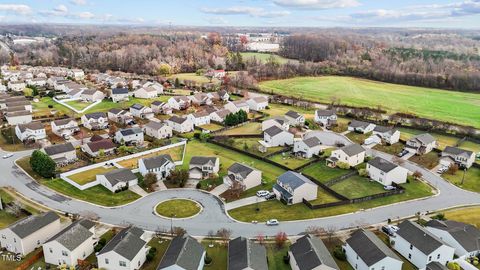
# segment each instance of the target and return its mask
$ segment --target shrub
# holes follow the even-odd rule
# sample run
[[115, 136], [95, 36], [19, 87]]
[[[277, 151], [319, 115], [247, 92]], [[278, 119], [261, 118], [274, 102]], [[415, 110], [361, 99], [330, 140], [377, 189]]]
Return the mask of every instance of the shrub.
[[54, 176], [55, 175], [55, 171], [56, 165], [52, 158], [51, 158], [46, 154], [42, 152], [39, 150], [35, 150], [32, 154], [30, 161], [30, 165], [33, 171], [37, 173], [41, 176], [45, 178], [49, 178]]
[[196, 185], [196, 189], [201, 189], [201, 184], [199, 181]]
[[212, 263], [212, 259], [207, 253], [204, 260], [204, 261], [206, 265], [210, 265]]
[[343, 162], [337, 162], [336, 164], [338, 168], [343, 169], [349, 169], [350, 167], [351, 166], [347, 163]]
[[363, 177], [367, 177], [368, 175], [367, 171], [365, 170], [367, 169], [360, 169], [358, 170], [359, 176]]
[[154, 258], [156, 254], [157, 249], [154, 247], [150, 248], [150, 249], [147, 255], [146, 256], [146, 260], [148, 261], [152, 261]]
[[439, 213], [433, 216], [432, 215], [432, 219], [441, 220], [446, 220], [444, 213]]
[[336, 246], [333, 252], [334, 257], [338, 259], [338, 260], [345, 261], [346, 259], [346, 255], [342, 248], [340, 246]]
[[447, 265], [448, 269], [453, 270], [461, 270], [461, 267], [457, 264], [459, 263], [453, 262], [449, 262]]

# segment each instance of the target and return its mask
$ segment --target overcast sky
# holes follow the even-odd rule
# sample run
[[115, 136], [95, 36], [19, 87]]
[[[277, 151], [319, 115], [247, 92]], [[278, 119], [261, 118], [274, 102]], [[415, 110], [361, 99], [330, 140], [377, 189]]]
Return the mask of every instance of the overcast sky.
[[335, 26], [350, 27], [424, 27], [447, 28], [480, 28], [480, 0], [416, 0], [274, 0], [161, 0], [38, 0], [10, 1], [0, 0], [0, 22], [7, 23], [27, 22], [32, 23], [130, 24], [149, 25], [169, 25], [218, 26], [296, 26], [329, 27]]

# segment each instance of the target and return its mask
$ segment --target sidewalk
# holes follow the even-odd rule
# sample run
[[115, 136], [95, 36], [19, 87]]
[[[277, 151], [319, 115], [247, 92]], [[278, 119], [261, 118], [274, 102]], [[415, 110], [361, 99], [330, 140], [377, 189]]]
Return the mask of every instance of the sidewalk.
[[133, 185], [135, 186], [131, 186], [130, 185], [129, 190], [143, 197], [149, 194], [139, 186], [137, 185]]
[[218, 196], [226, 191], [227, 191], [228, 187], [226, 186], [228, 185], [222, 184], [216, 187], [212, 190], [209, 192], [212, 194]]
[[252, 196], [250, 197], [249, 197], [231, 202], [226, 204], [225, 207], [225, 208], [227, 211], [233, 209], [248, 205], [254, 204], [258, 202], [262, 202], [266, 201], [266, 199], [262, 197], [261, 198], [256, 196]]

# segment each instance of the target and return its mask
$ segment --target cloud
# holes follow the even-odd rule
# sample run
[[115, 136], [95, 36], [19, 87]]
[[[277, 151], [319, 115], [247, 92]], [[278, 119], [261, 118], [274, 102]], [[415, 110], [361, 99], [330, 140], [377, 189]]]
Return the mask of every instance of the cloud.
[[87, 1], [85, 0], [71, 0], [70, 3], [76, 5], [86, 5], [87, 3]]
[[93, 13], [89, 12], [80, 12], [78, 13], [72, 14], [72, 17], [82, 19], [91, 19], [95, 17], [95, 15]]
[[273, 0], [273, 3], [278, 6], [301, 9], [328, 9], [341, 8], [356, 7], [361, 4], [356, 0]]
[[221, 17], [210, 17], [206, 18], [206, 19], [209, 24], [216, 25], [227, 25], [228, 23], [228, 22], [225, 18]]
[[272, 18], [277, 17], [281, 17], [289, 15], [291, 13], [288, 11], [267, 11], [264, 9], [259, 7], [241, 6], [233, 6], [235, 7], [219, 8], [200, 8], [203, 13], [219, 15], [248, 15], [254, 17]]
[[24, 15], [31, 13], [32, 10], [31, 10], [30, 6], [22, 4], [0, 4], [0, 11], [10, 12], [13, 13], [17, 14]]

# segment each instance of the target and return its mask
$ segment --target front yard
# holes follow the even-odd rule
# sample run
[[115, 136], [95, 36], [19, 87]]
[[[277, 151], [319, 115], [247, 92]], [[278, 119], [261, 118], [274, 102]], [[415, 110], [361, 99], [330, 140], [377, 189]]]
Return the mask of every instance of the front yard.
[[335, 202], [338, 202], [339, 200], [331, 194], [322, 188], [320, 187], [318, 187], [317, 192], [317, 198], [316, 200], [308, 201], [313, 205], [318, 205]]
[[[471, 167], [465, 172], [465, 177], [464, 175], [464, 171], [459, 169], [454, 175], [449, 174], [448, 172], [443, 174], [442, 177], [458, 187], [471, 191], [480, 193], [480, 170], [479, 168]], [[462, 184], [462, 180], [464, 177], [463, 186]]]
[[433, 151], [423, 155], [415, 155], [410, 158], [409, 159], [409, 160], [418, 164], [429, 169], [432, 169], [439, 164], [439, 159], [440, 161], [439, 154]]
[[144, 158], [148, 158], [157, 156], [165, 154], [169, 154], [171, 157], [173, 161], [178, 161], [182, 160], [182, 158], [184, 146], [182, 145], [183, 146], [174, 147], [155, 152], [137, 157], [132, 158], [124, 160], [118, 162], [116, 163], [123, 167], [130, 169], [134, 169], [138, 168], [138, 160]]
[[[414, 181], [401, 185], [406, 189], [405, 193], [358, 203], [313, 210], [301, 203], [294, 205], [287, 206], [277, 200], [264, 202], [257, 204], [249, 205], [230, 210], [229, 213], [233, 218], [240, 221], [249, 222], [255, 220], [262, 222], [272, 218], [278, 219], [282, 221], [308, 219], [332, 216], [349, 213], [399, 202], [430, 196], [433, 194], [430, 186], [420, 181]], [[256, 211], [257, 205], [261, 211]], [[386, 216], [385, 220], [390, 217]]]
[[325, 160], [321, 160], [301, 170], [302, 173], [310, 176], [322, 183], [324, 183], [330, 180], [341, 176], [346, 174], [350, 172], [351, 171], [337, 168], [332, 168], [328, 167], [325, 163]]
[[88, 170], [68, 176], [68, 178], [72, 180], [80, 185], [83, 185], [96, 180], [96, 175], [101, 175], [114, 170], [117, 168], [112, 166], [110, 167], [106, 167], [108, 168], [101, 166], [103, 167], [99, 167]]
[[480, 228], [480, 206], [474, 206], [472, 207], [468, 207], [464, 208], [454, 209], [443, 212], [445, 216], [445, 218], [449, 220], [453, 220], [466, 223], [471, 224], [477, 227], [478, 228]]

